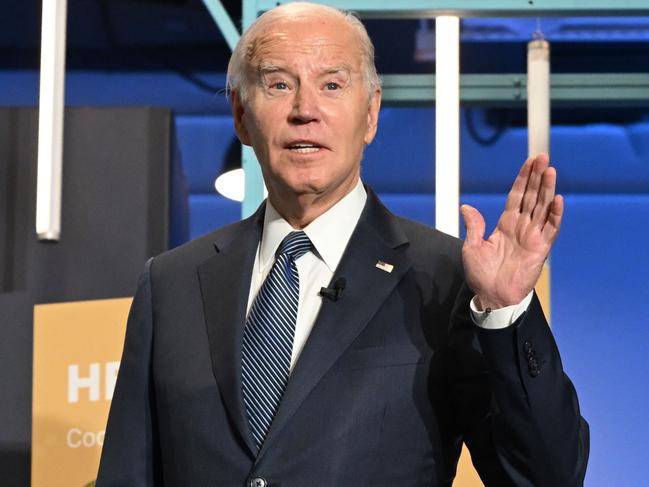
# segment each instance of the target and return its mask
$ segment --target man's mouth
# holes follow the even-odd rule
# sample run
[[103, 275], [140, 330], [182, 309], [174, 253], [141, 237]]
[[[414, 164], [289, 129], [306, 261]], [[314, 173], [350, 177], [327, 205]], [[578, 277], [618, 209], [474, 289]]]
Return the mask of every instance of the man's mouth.
[[320, 151], [323, 147], [319, 145], [314, 143], [308, 143], [292, 143], [287, 146], [288, 149], [294, 152], [306, 154], [309, 153], [314, 153]]

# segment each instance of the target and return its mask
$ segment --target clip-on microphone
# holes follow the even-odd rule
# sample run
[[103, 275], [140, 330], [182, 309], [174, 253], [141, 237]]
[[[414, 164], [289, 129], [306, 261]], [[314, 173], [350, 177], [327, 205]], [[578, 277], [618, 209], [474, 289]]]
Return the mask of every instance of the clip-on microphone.
[[333, 288], [321, 287], [320, 292], [319, 291], [320, 296], [328, 298], [332, 301], [336, 301], [342, 297], [343, 292], [346, 285], [346, 280], [344, 277], [340, 277], [333, 283]]

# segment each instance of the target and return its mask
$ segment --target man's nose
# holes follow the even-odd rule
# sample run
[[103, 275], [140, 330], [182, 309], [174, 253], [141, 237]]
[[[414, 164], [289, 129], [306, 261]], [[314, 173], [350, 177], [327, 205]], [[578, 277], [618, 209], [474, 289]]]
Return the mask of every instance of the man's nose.
[[303, 124], [318, 121], [320, 117], [320, 112], [318, 104], [318, 97], [315, 89], [308, 87], [300, 86], [296, 91], [293, 101], [293, 105], [290, 117], [290, 121], [297, 124]]

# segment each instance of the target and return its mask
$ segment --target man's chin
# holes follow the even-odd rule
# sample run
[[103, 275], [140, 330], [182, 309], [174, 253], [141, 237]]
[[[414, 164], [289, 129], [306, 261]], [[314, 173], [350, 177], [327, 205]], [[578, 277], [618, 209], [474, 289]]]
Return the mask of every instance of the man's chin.
[[284, 184], [277, 188], [278, 190], [278, 196], [285, 198], [296, 198], [307, 197], [311, 195], [317, 197], [326, 191], [326, 186], [315, 181], [311, 180], [297, 180], [299, 181], [294, 181]]
[[287, 193], [283, 195], [283, 199], [290, 199], [296, 202], [300, 203], [302, 202], [308, 204], [316, 200], [321, 198], [325, 192], [321, 188], [309, 186], [301, 186], [299, 187], [291, 188]]

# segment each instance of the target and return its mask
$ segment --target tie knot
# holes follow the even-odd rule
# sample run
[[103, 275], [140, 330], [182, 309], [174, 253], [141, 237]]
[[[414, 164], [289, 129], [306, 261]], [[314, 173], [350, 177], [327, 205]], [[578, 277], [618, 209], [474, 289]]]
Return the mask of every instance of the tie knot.
[[304, 231], [295, 231], [288, 234], [281, 243], [279, 248], [278, 255], [283, 254], [288, 254], [294, 261], [312, 248], [312, 243]]

